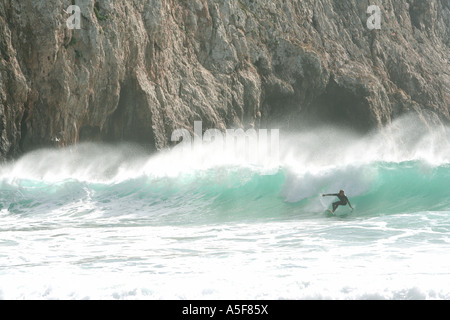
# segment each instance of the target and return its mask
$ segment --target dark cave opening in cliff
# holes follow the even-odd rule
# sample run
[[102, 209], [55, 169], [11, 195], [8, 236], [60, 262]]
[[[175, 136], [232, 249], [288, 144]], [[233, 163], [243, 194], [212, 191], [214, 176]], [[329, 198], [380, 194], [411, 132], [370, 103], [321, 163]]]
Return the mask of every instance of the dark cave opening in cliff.
[[151, 151], [155, 151], [155, 142], [150, 109], [145, 98], [145, 93], [138, 89], [136, 81], [131, 80], [121, 84], [120, 96], [118, 105], [115, 111], [109, 118], [107, 122], [104, 136], [104, 140], [108, 142], [127, 142], [136, 143]]
[[340, 85], [331, 79], [324, 93], [318, 97], [313, 101], [306, 117], [310, 124], [320, 124], [349, 129], [363, 134], [369, 132], [376, 124], [371, 121], [372, 117], [369, 104], [364, 93], [356, 91], [359, 89], [350, 89]]
[[82, 127], [81, 126], [79, 133], [79, 142], [92, 141], [100, 141], [100, 127], [98, 126], [94, 126], [86, 125]]

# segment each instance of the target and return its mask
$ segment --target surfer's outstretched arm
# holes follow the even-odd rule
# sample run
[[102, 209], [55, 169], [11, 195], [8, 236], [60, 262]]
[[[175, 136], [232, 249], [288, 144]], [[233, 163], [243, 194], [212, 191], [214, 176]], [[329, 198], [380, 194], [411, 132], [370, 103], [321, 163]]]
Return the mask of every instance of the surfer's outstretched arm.
[[349, 200], [348, 201], [348, 197], [347, 200], [348, 204], [352, 210], [354, 209], [351, 204]]
[[322, 194], [323, 198], [325, 196], [336, 196], [339, 194]]

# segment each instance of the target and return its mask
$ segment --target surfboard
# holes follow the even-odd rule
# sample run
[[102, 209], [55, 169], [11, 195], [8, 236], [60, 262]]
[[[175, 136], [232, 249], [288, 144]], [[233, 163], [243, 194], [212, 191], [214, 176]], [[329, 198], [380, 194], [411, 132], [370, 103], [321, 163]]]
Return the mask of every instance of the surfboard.
[[334, 213], [330, 210], [329, 209], [325, 211], [326, 216], [331, 217], [340, 217], [340, 218], [349, 216], [353, 211], [347, 211], [343, 210], [334, 212]]

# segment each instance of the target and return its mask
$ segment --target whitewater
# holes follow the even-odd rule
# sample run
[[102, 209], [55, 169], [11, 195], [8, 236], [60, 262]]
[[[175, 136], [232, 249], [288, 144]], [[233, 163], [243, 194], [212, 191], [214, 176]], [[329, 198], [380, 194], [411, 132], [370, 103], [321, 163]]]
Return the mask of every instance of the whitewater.
[[[206, 147], [187, 154], [185, 150], [167, 150], [152, 155], [132, 144], [113, 145], [88, 143], [58, 149], [39, 149], [0, 166], [0, 298], [5, 299], [450, 299], [450, 129], [444, 126], [429, 127], [415, 117], [406, 116], [379, 130], [363, 135], [343, 129], [326, 126], [286, 133], [280, 130], [278, 163], [256, 163]], [[321, 193], [336, 193], [343, 188], [355, 209], [340, 206], [334, 216], [325, 213], [336, 197], [322, 197]]]

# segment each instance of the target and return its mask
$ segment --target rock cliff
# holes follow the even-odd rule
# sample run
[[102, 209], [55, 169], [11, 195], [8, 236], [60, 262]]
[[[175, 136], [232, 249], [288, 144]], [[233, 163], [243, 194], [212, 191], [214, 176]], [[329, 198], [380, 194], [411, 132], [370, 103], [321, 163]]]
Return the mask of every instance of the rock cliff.
[[[206, 0], [53, 0], [0, 0], [0, 157], [12, 157], [37, 147], [53, 145], [62, 146], [83, 141], [132, 141], [147, 145], [152, 149], [160, 149], [170, 145], [170, 135], [175, 128], [186, 128], [192, 131], [194, 120], [203, 120], [203, 128], [261, 127], [291, 130], [308, 124], [336, 122], [362, 132], [385, 125], [399, 115], [412, 111], [427, 118], [430, 124], [450, 121], [450, 2], [446, 0]], [[381, 29], [372, 29], [366, 24], [372, 13], [367, 10], [371, 4], [381, 8]], [[75, 12], [65, 12], [73, 4], [80, 8], [80, 29], [70, 29], [66, 22]]]

